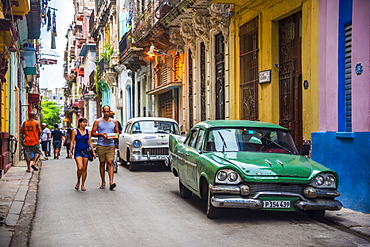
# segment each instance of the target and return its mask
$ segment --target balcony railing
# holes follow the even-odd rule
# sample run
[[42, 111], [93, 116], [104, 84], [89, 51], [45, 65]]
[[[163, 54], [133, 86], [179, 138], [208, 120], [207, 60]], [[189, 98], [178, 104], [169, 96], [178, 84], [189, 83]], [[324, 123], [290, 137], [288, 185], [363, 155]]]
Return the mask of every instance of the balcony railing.
[[119, 48], [120, 54], [124, 53], [125, 52], [130, 48], [132, 44], [131, 37], [132, 33], [131, 30], [127, 32], [122, 38], [119, 43]]

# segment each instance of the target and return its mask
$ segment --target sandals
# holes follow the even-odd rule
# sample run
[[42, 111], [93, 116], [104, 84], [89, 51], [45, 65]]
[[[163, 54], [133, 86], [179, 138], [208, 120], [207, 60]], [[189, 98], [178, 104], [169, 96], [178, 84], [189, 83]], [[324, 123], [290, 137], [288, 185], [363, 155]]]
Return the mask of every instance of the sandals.
[[110, 185], [110, 190], [113, 190], [116, 186], [116, 184], [114, 183]]
[[98, 188], [101, 189], [105, 189], [105, 185], [102, 185]]

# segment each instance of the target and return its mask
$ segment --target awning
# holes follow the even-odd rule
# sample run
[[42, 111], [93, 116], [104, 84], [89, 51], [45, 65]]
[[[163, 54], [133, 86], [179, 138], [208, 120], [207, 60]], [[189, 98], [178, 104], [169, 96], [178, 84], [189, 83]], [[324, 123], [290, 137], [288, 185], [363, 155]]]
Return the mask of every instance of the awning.
[[182, 82], [172, 82], [163, 84], [162, 85], [151, 90], [146, 92], [146, 94], [151, 95], [155, 95], [162, 94], [175, 88], [178, 88], [182, 86]]
[[30, 3], [30, 12], [27, 14], [26, 19], [27, 17], [28, 35], [28, 39], [39, 39], [41, 32], [41, 7], [40, 0], [32, 0]]
[[28, 93], [28, 102], [31, 103], [38, 103], [39, 101], [39, 94], [34, 94], [30, 93], [29, 95]]
[[23, 47], [24, 51], [22, 52], [22, 56], [24, 59], [24, 69], [25, 75], [36, 75], [36, 51], [34, 47]]
[[83, 44], [82, 48], [81, 48], [79, 56], [83, 56], [82, 57], [86, 55], [86, 53], [90, 50], [95, 50], [96, 46], [96, 44]]

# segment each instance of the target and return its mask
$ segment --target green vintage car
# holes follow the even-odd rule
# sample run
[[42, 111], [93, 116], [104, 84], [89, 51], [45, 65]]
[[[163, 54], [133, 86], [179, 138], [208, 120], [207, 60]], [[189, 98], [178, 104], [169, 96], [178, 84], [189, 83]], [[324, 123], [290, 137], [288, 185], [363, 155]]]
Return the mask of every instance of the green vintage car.
[[201, 122], [195, 125], [184, 139], [178, 136], [171, 135], [169, 141], [170, 154], [167, 161], [174, 175], [179, 177], [179, 185], [180, 195], [185, 198], [190, 197], [193, 193], [205, 201], [207, 218], [216, 218], [220, 216], [222, 208], [243, 208], [256, 210], [305, 211], [309, 217], [316, 219], [322, 218], [327, 210], [341, 210], [342, 204], [334, 198], [341, 194], [337, 191], [338, 183], [338, 177], [337, 173], [314, 161], [299, 154], [288, 129], [274, 124], [255, 121], [237, 120], [214, 120]]

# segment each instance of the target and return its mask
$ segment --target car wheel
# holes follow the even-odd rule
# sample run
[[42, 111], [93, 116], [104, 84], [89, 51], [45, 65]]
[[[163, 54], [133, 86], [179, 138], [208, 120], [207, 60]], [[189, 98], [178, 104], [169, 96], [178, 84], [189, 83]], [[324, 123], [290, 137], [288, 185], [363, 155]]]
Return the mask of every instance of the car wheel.
[[126, 162], [124, 159], [120, 158], [120, 161], [121, 165], [126, 166], [128, 165], [130, 153], [129, 154], [129, 150], [127, 150], [126, 155]]
[[127, 162], [125, 161], [120, 157], [119, 156], [120, 164], [123, 166], [127, 165]]
[[311, 219], [319, 220], [323, 218], [325, 214], [325, 210], [310, 210], [306, 211], [306, 212]]
[[192, 193], [188, 188], [186, 188], [179, 180], [179, 188], [180, 194], [182, 198], [187, 198], [191, 197]]
[[221, 209], [219, 208], [214, 207], [211, 203], [212, 194], [209, 187], [209, 184], [205, 182], [203, 182], [202, 191], [202, 198], [203, 198], [205, 202], [206, 214], [209, 219], [215, 219], [220, 217], [221, 215]]
[[129, 166], [129, 170], [132, 171], [136, 171], [137, 169], [137, 164], [134, 162], [130, 162]]

